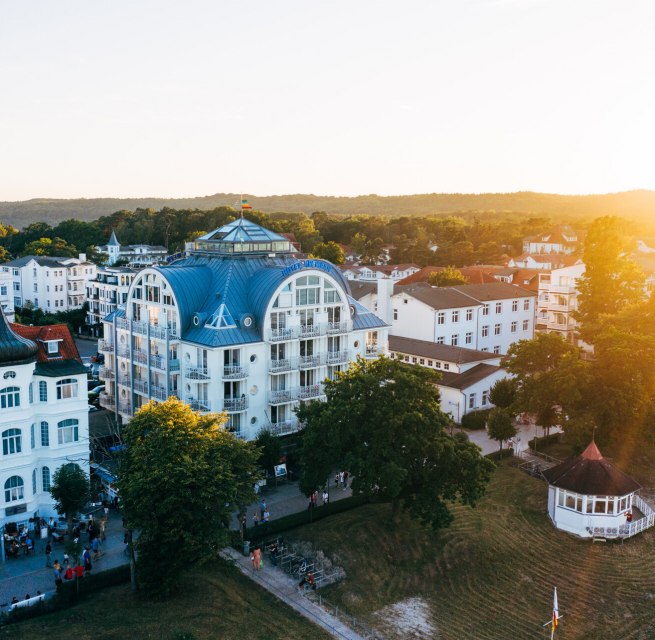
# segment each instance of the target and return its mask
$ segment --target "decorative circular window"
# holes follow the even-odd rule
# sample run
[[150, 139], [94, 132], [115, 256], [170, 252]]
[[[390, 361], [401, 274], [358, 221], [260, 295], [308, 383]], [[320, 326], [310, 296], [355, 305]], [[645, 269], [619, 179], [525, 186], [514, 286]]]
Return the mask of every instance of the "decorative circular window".
[[250, 421], [253, 425], [257, 423], [257, 417], [252, 417]]
[[198, 326], [200, 322], [198, 315], [193, 317], [193, 322], [194, 326]]
[[249, 391], [252, 396], [256, 395], [258, 391], [258, 387], [255, 385], [253, 385], [250, 389]]
[[16, 377], [16, 372], [14, 371], [8, 371], [4, 373], [3, 378], [6, 379], [12, 378], [12, 379]]
[[252, 326], [253, 322], [253, 320], [250, 316], [246, 316], [243, 321], [244, 327], [248, 328]]
[[354, 343], [354, 347], [357, 348], [359, 347], [359, 341], [355, 341]]
[[257, 359], [257, 356], [254, 354], [250, 356], [250, 361], [251, 363], [255, 363]]

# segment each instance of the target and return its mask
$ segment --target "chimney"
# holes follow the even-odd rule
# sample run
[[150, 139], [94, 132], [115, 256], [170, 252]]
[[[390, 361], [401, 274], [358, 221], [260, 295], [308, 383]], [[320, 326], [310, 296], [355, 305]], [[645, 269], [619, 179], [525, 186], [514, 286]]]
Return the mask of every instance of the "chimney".
[[86, 262], [87, 258], [87, 257], [86, 253], [79, 253], [79, 260], [82, 262]]
[[394, 291], [394, 280], [390, 278], [377, 278], [377, 315], [386, 323], [391, 325], [393, 319], [392, 298]]

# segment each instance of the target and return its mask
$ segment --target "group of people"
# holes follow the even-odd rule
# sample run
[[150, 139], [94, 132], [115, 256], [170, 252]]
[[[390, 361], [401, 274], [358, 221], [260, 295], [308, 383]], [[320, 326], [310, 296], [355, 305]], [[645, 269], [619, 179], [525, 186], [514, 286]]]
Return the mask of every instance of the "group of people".
[[270, 513], [265, 499], [262, 500], [259, 506], [259, 514], [255, 513], [253, 516], [253, 525], [257, 526], [257, 525], [261, 523], [265, 523], [269, 522], [270, 518]]
[[348, 471], [340, 471], [335, 474], [335, 486], [337, 487], [341, 486], [343, 490], [347, 490], [348, 486], [349, 475]]
[[[16, 596], [13, 596], [10, 604], [12, 605], [19, 604], [20, 602]], [[26, 601], [30, 600], [32, 596], [30, 594], [26, 594], [24, 600]], [[38, 597], [42, 595], [41, 591], [37, 589], [37, 595], [34, 597]]]
[[25, 555], [34, 550], [34, 542], [31, 537], [28, 528], [24, 525], [13, 535], [6, 533], [4, 535], [5, 552], [8, 557], [18, 557], [22, 548]]

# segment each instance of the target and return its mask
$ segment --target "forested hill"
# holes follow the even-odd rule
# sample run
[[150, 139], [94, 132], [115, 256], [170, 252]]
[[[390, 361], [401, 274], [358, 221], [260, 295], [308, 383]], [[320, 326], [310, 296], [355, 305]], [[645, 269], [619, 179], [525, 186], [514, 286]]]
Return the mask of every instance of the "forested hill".
[[[422, 215], [471, 212], [513, 212], [534, 215], [547, 215], [557, 219], [593, 218], [604, 215], [617, 215], [634, 219], [652, 221], [655, 217], [655, 191], [637, 190], [612, 194], [576, 196], [522, 192], [502, 194], [429, 194], [402, 196], [385, 196], [369, 195], [353, 197], [338, 197], [307, 195], [302, 194], [258, 197], [246, 195], [253, 208], [269, 213], [279, 211], [308, 213], [321, 210], [331, 214], [406, 215]], [[0, 202], [0, 223], [11, 224], [19, 228], [36, 221], [44, 221], [53, 224], [71, 218], [89, 221], [122, 210], [133, 211], [138, 208], [152, 208], [158, 210], [162, 208], [210, 210], [225, 205], [238, 208], [240, 194], [215, 194], [210, 196], [177, 199], [149, 198], [122, 199], [114, 198], [82, 199], [35, 199], [19, 202]]]

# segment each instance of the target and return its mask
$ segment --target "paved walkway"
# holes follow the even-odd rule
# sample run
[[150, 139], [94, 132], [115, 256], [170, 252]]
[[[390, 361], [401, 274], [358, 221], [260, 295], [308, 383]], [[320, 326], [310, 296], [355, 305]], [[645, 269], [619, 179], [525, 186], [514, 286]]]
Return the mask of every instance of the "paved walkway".
[[[540, 426], [532, 424], [517, 424], [517, 436], [513, 439], [517, 442], [518, 453], [528, 449], [528, 442], [536, 437], [540, 438], [546, 435], [545, 430]], [[498, 441], [491, 439], [485, 429], [470, 431], [462, 430], [469, 436], [469, 440], [480, 447], [483, 455], [487, 455], [493, 452], [498, 451], [499, 447]], [[558, 433], [560, 428], [554, 427], [550, 429], [550, 434]]]
[[[3, 610], [15, 595], [20, 601], [28, 594], [34, 597], [39, 589], [42, 593], [54, 592], [54, 582], [53, 569], [46, 567], [45, 550], [46, 540], [37, 539], [35, 543], [35, 551], [28, 556], [21, 555], [17, 558], [7, 558], [5, 562], [0, 564], [0, 606]], [[124, 551], [122, 521], [116, 510], [110, 510], [108, 525], [106, 531], [106, 540], [103, 544], [104, 555], [100, 557], [98, 561], [93, 563], [94, 570], [101, 571], [127, 563]], [[53, 543], [52, 561], [56, 559], [62, 562], [65, 547], [64, 543]], [[81, 539], [84, 543], [87, 539], [87, 535], [83, 531]]]
[[279, 567], [272, 567], [266, 555], [264, 569], [255, 572], [249, 559], [231, 548], [223, 550], [223, 556], [228, 559], [233, 560], [242, 573], [290, 606], [299, 613], [322, 628], [336, 638], [343, 640], [363, 640], [363, 636], [358, 634], [317, 604], [309, 599], [299, 590], [295, 580], [282, 571]]

